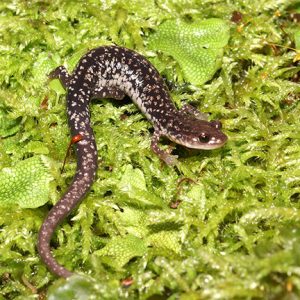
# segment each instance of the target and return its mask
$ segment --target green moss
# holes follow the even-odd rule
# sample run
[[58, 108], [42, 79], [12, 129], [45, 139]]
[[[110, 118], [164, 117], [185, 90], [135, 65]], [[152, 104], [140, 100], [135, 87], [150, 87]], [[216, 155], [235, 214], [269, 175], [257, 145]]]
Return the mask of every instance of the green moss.
[[[49, 299], [199, 299], [297, 299], [300, 295], [300, 214], [300, 179], [299, 82], [296, 76], [300, 69], [295, 48], [299, 49], [299, 30], [289, 14], [300, 11], [298, 0], [178, 1], [57, 1], [2, 1], [0, 5], [1, 44], [0, 49], [0, 145], [1, 199], [7, 199], [7, 189], [15, 193], [7, 207], [0, 206], [0, 299], [38, 299], [29, 281], [39, 294], [48, 293]], [[229, 139], [223, 148], [212, 151], [190, 151], [178, 146], [179, 164], [173, 168], [165, 165], [150, 151], [151, 125], [133, 104], [106, 100], [94, 101], [91, 107], [93, 126], [98, 144], [100, 165], [95, 183], [84, 201], [60, 227], [53, 238], [54, 255], [61, 264], [86, 276], [75, 276], [65, 281], [51, 275], [36, 253], [37, 232], [51, 205], [31, 209], [18, 207], [40, 206], [48, 200], [52, 204], [58, 200], [71, 182], [76, 166], [75, 157], [71, 156], [62, 175], [60, 169], [70, 137], [65, 114], [65, 92], [57, 81], [48, 82], [47, 73], [62, 63], [71, 71], [83, 53], [94, 47], [113, 43], [135, 49], [153, 62], [170, 85], [172, 97], [179, 108], [185, 102], [192, 102], [201, 110], [220, 120]], [[210, 18], [218, 18], [230, 24], [230, 39], [223, 51], [221, 68], [203, 85], [186, 83], [188, 68], [150, 46], [149, 42], [157, 33], [159, 25], [171, 19], [194, 24]], [[19, 170], [21, 180], [14, 181], [4, 174]], [[242, 20], [230, 21], [234, 11], [242, 13]], [[177, 209], [170, 209], [169, 203], [181, 200]], [[125, 287], [124, 279], [133, 278], [130, 287]]]

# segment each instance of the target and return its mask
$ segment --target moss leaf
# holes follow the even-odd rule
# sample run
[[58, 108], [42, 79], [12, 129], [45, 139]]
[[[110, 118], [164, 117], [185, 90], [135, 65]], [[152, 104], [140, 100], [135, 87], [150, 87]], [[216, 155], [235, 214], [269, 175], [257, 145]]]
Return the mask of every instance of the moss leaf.
[[181, 247], [179, 235], [180, 233], [177, 231], [161, 231], [151, 234], [147, 239], [147, 241], [154, 247], [161, 250], [165, 249], [166, 250], [170, 250], [176, 253], [176, 254], [180, 254]]
[[5, 137], [13, 135], [19, 130], [20, 126], [20, 119], [12, 119], [3, 111], [5, 110], [0, 109], [0, 137]]
[[227, 45], [229, 38], [229, 27], [227, 23], [220, 19], [213, 18], [210, 19], [199, 21], [189, 24], [179, 20], [169, 20], [160, 25], [157, 31], [149, 40], [149, 46], [151, 49], [160, 50], [169, 55], [173, 56], [183, 70], [184, 75], [187, 80], [194, 84], [202, 84], [211, 79], [215, 72], [221, 65], [221, 61], [223, 53], [223, 47]]
[[48, 79], [48, 75], [52, 70], [56, 68], [59, 63], [59, 56], [56, 54], [51, 57], [50, 58], [48, 53], [42, 52], [37, 57], [33, 67], [32, 71], [34, 82], [38, 85], [42, 84], [42, 83]]
[[300, 50], [300, 30], [297, 30], [294, 35], [295, 44], [295, 48], [298, 50]]
[[141, 239], [133, 235], [125, 235], [127, 236], [113, 238], [105, 247], [99, 250], [94, 253], [99, 256], [105, 257], [105, 262], [112, 266], [116, 268], [122, 268], [131, 258], [139, 256], [143, 256], [147, 249], [145, 242]]
[[125, 165], [125, 171], [122, 177], [118, 186], [120, 190], [131, 198], [136, 199], [141, 204], [149, 205], [154, 206], [163, 206], [162, 200], [147, 190], [144, 174], [140, 169], [134, 168], [130, 165]]
[[111, 289], [107, 289], [104, 284], [99, 283], [99, 280], [96, 281], [86, 276], [75, 275], [71, 277], [65, 281], [60, 281], [55, 285], [50, 288], [47, 297], [48, 300], [63, 300], [80, 299], [84, 300], [93, 299], [118, 299], [117, 295], [118, 281], [115, 282], [114, 287], [116, 288]]
[[125, 171], [122, 177], [120, 184], [120, 189], [134, 195], [134, 191], [137, 189], [146, 191], [146, 185], [144, 176], [143, 172], [139, 169], [133, 169], [132, 165], [128, 165], [125, 167]]
[[0, 205], [11, 206], [18, 205], [23, 208], [34, 208], [45, 204], [48, 200], [50, 188], [49, 182], [53, 179], [50, 173], [46, 157], [42, 156], [34, 156], [34, 157], [24, 160], [18, 163], [13, 167], [9, 168], [4, 168], [0, 173]]

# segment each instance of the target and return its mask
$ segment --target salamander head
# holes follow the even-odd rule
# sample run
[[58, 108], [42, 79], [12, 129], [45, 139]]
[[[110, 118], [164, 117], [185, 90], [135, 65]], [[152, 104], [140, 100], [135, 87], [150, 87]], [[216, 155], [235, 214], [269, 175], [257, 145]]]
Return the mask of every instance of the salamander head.
[[222, 126], [219, 121], [208, 121], [196, 119], [191, 117], [188, 117], [183, 120], [178, 120], [168, 126], [168, 132], [167, 137], [171, 140], [181, 145], [185, 146], [189, 148], [209, 150], [218, 148], [223, 146], [227, 140], [227, 136], [221, 131]]

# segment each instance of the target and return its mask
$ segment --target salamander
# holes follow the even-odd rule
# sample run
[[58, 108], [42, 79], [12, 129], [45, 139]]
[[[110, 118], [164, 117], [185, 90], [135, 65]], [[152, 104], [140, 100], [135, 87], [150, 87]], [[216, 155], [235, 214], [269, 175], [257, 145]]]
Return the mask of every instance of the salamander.
[[82, 57], [71, 75], [67, 71], [65, 67], [61, 66], [57, 68], [48, 75], [50, 79], [58, 78], [67, 90], [67, 115], [72, 137], [80, 136], [75, 146], [77, 161], [77, 168], [73, 180], [65, 194], [53, 207], [49, 212], [40, 229], [38, 240], [38, 251], [42, 260], [53, 273], [66, 278], [74, 274], [59, 264], [52, 255], [50, 245], [51, 238], [57, 226], [63, 221], [86, 194], [94, 181], [97, 169], [97, 149], [93, 131], [91, 127], [89, 105], [93, 98], [112, 98], [122, 100], [125, 95], [129, 96], [147, 118], [153, 124], [154, 132], [151, 142], [151, 148], [167, 165], [173, 165], [177, 163], [177, 157], [163, 150], [159, 146], [160, 137], [165, 137], [174, 142], [189, 148], [202, 149], [214, 149], [223, 146], [228, 137], [221, 131], [221, 123], [217, 121], [208, 121], [200, 111], [188, 104], [178, 110], [173, 103], [163, 79], [153, 65], [143, 56], [132, 50], [117, 46], [101, 46], [90, 51]]

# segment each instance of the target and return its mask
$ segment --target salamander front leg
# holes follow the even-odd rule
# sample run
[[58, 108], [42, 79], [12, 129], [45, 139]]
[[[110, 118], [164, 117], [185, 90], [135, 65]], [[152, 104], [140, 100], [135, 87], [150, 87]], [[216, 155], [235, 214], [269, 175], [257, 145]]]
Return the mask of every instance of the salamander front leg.
[[65, 89], [69, 86], [71, 78], [71, 77], [68, 72], [64, 66], [60, 66], [58, 67], [49, 73], [48, 77], [50, 80], [53, 79], [59, 79]]
[[178, 163], [177, 158], [179, 157], [176, 155], [170, 155], [168, 152], [161, 149], [158, 144], [160, 139], [161, 135], [158, 129], [155, 129], [154, 133], [152, 137], [151, 144], [151, 148], [154, 153], [158, 155], [158, 157], [162, 160], [168, 165], [174, 165]]
[[179, 111], [179, 112], [187, 115], [191, 115], [195, 117], [196, 119], [203, 120], [207, 121], [208, 119], [208, 115], [204, 113], [203, 113], [197, 109], [193, 106], [189, 104], [185, 104]]

